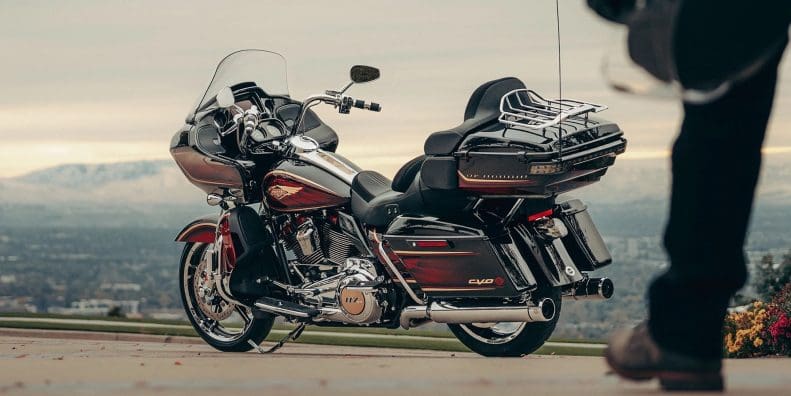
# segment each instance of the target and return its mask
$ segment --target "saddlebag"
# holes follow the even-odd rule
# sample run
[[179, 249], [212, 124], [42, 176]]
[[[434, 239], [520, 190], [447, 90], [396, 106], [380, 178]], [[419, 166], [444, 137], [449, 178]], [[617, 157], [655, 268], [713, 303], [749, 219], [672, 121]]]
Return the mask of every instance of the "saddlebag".
[[582, 201], [575, 199], [559, 204], [559, 216], [566, 226], [569, 232], [567, 236], [563, 237], [562, 241], [575, 265], [582, 271], [591, 271], [609, 264], [613, 261], [610, 253], [587, 210], [587, 206]]
[[445, 298], [462, 297], [513, 297], [536, 286], [535, 278], [511, 240], [492, 240], [479, 229], [441, 221], [433, 217], [414, 217], [402, 216], [394, 220], [383, 237], [398, 258], [395, 263], [408, 283], [413, 287], [429, 296]]

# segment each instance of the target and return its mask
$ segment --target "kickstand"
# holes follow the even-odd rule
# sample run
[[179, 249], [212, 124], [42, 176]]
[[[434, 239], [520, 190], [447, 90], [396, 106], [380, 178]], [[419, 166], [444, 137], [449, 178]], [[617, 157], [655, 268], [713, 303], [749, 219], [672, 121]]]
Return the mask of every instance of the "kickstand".
[[275, 345], [268, 349], [265, 349], [255, 343], [254, 341], [250, 340], [247, 341], [258, 353], [263, 354], [267, 354], [272, 353], [283, 347], [286, 342], [292, 341], [297, 339], [302, 333], [307, 324], [301, 322], [295, 329], [288, 333], [288, 335], [276, 343]]

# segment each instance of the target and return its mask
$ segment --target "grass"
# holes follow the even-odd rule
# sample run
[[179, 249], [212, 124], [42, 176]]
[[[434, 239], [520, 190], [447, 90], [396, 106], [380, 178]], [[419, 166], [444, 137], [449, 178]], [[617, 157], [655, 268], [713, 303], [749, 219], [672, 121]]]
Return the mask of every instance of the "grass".
[[[449, 333], [434, 331], [373, 328], [346, 328], [310, 326], [296, 342], [307, 344], [415, 349], [455, 352], [469, 352], [469, 350]], [[0, 322], [0, 327], [51, 330], [93, 331], [99, 332], [130, 333], [169, 336], [197, 337], [197, 334], [187, 321], [167, 320], [133, 319], [104, 317], [45, 314], [14, 314], [2, 313], [0, 317], [12, 318], [69, 319], [99, 320], [112, 322], [111, 324], [42, 322], [32, 322], [21, 320], [5, 320]], [[556, 342], [562, 342], [566, 345], [546, 345], [539, 349], [535, 354], [554, 355], [601, 356], [604, 349], [576, 346], [575, 343], [591, 343], [583, 340], [570, 340], [566, 341], [550, 340]], [[267, 341], [277, 341], [285, 335], [281, 332], [293, 329], [290, 325], [278, 324], [273, 329], [282, 331], [268, 335]], [[342, 334], [363, 334], [380, 335], [383, 337], [356, 337], [340, 336]], [[163, 327], [134, 326], [142, 323], [159, 324]], [[332, 333], [340, 333], [335, 337]]]

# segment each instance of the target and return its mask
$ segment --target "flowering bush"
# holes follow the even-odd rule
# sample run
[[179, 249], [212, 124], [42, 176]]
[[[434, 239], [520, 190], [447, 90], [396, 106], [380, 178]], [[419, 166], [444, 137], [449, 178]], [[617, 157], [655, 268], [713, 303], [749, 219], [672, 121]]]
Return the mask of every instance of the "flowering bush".
[[724, 330], [725, 336], [725, 352], [728, 357], [752, 357], [779, 354], [791, 356], [791, 283], [789, 283], [773, 297], [769, 303], [755, 302], [745, 310], [731, 313], [726, 317]]
[[763, 337], [767, 319], [769, 315], [766, 304], [759, 302], [755, 302], [747, 309], [741, 312], [734, 312], [729, 314], [726, 319], [725, 330], [725, 345], [728, 357], [751, 357], [765, 355], [770, 352]]
[[768, 313], [770, 317], [766, 337], [774, 352], [782, 355], [791, 356], [791, 282], [779, 292], [772, 299]]

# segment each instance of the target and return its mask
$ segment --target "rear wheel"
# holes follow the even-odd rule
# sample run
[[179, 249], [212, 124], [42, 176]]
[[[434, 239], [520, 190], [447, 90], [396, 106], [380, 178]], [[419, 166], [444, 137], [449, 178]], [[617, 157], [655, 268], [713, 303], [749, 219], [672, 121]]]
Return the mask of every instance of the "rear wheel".
[[274, 323], [274, 316], [267, 314], [260, 314], [255, 318], [252, 311], [249, 307], [235, 304], [222, 298], [209, 280], [209, 259], [207, 251], [211, 244], [199, 243], [188, 243], [184, 248], [180, 264], [181, 298], [189, 320], [201, 338], [214, 348], [226, 352], [245, 352], [254, 348], [249, 342], [251, 340], [257, 345], [261, 343], [269, 333]]
[[546, 291], [533, 294], [540, 299], [547, 297], [551, 298], [555, 304], [555, 314], [551, 320], [546, 322], [509, 322], [487, 323], [449, 324], [448, 327], [463, 344], [473, 351], [484, 356], [493, 357], [517, 357], [533, 353], [542, 346], [551, 335], [555, 328], [560, 315], [561, 305], [560, 289], [550, 289]]

